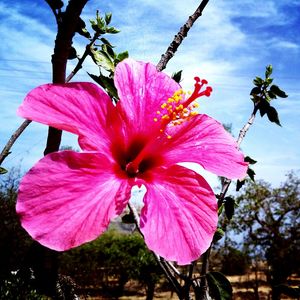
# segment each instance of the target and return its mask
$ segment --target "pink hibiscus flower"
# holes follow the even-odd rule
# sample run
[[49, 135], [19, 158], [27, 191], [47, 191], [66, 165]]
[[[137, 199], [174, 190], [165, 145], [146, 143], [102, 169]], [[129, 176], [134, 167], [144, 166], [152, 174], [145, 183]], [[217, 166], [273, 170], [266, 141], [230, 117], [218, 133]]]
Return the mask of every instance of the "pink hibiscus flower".
[[111, 219], [122, 213], [131, 196], [132, 186], [143, 184], [146, 188], [140, 224], [147, 246], [162, 257], [180, 264], [187, 264], [196, 259], [209, 247], [217, 224], [217, 204], [214, 193], [204, 178], [195, 172], [177, 164], [181, 162], [194, 162], [199, 164], [205, 169], [229, 178], [240, 178], [246, 175], [247, 165], [233, 138], [226, 132], [221, 124], [209, 117], [191, 111], [194, 99], [202, 95], [210, 95], [211, 87], [201, 90], [207, 82], [196, 77], [195, 91], [187, 100], [179, 85], [167, 75], [157, 71], [154, 65], [127, 59], [116, 66], [115, 81], [120, 100], [115, 106], [108, 95], [97, 86], [91, 83], [71, 83], [63, 85], [46, 84], [36, 88], [29, 93], [18, 110], [19, 116], [77, 134], [83, 152], [63, 151], [49, 154], [40, 160], [23, 178], [20, 185], [17, 203], [17, 211], [21, 218], [22, 225], [35, 240], [48, 247], [60, 251], [66, 250], [97, 238], [107, 227]]

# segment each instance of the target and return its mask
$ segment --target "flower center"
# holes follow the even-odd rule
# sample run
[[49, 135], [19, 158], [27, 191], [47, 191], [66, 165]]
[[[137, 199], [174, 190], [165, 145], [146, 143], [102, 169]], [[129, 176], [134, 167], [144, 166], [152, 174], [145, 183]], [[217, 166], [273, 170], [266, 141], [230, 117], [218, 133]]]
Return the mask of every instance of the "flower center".
[[[172, 137], [166, 133], [167, 125], [175, 126], [179, 125], [186, 121], [188, 121], [199, 112], [193, 110], [199, 106], [195, 101], [197, 99], [202, 96], [210, 96], [212, 89], [210, 86], [206, 86], [204, 90], [202, 90], [203, 86], [207, 85], [207, 81], [204, 79], [201, 81], [199, 77], [195, 77], [195, 87], [193, 93], [190, 93], [190, 97], [186, 97], [187, 93], [181, 89], [175, 92], [172, 97], [168, 98], [167, 101], [161, 104], [161, 109], [156, 112], [156, 117], [154, 118], [154, 122], [160, 122], [160, 126], [158, 126], [158, 131], [154, 130], [153, 137], [161, 138], [163, 133], [170, 140]], [[122, 169], [125, 171], [128, 176], [132, 178], [140, 176], [155, 166], [159, 165], [161, 162], [161, 157], [157, 153], [153, 153], [153, 149], [151, 149], [151, 144], [144, 140], [145, 137], [139, 136], [134, 139], [126, 151], [121, 156], [117, 155], [117, 160]], [[116, 153], [120, 153], [118, 149], [115, 149]]]
[[[207, 82], [204, 78], [202, 81], [199, 77], [195, 77], [195, 81], [194, 90], [192, 94], [186, 99], [186, 93], [181, 89], [175, 92], [172, 97], [168, 98], [168, 100], [161, 105], [161, 110], [156, 111], [157, 117], [153, 118], [154, 122], [161, 122], [161, 126], [160, 133], [164, 132], [165, 127], [169, 124], [176, 126], [181, 124], [185, 121], [189, 121], [192, 117], [198, 114], [198, 112], [193, 110], [200, 105], [194, 101], [202, 96], [210, 96], [212, 89], [210, 86], [206, 86], [205, 90], [201, 90], [203, 86], [207, 84]], [[167, 134], [167, 138], [171, 139], [171, 136]]]

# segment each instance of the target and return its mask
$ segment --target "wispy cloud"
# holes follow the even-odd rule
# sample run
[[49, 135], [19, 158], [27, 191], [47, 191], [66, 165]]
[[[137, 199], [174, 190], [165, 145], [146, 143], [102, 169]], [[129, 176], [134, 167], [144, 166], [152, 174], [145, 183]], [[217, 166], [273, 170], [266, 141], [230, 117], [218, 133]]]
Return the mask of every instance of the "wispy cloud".
[[[193, 77], [197, 75], [207, 78], [215, 90], [211, 98], [201, 102], [201, 110], [226, 123], [232, 123], [236, 136], [240, 127], [245, 123], [253, 107], [249, 97], [249, 92], [252, 86], [251, 79], [257, 75], [263, 75], [265, 66], [270, 63], [274, 64], [275, 75], [279, 77], [277, 81], [290, 95], [287, 100], [274, 102], [282, 119], [283, 128], [279, 128], [258, 117], [256, 123], [243, 144], [243, 150], [248, 154], [259, 158], [262, 164], [257, 167], [260, 175], [275, 181], [275, 173], [279, 182], [287, 168], [299, 165], [296, 158], [300, 156], [299, 142], [294, 131], [299, 132], [299, 64], [299, 36], [296, 32], [300, 22], [298, 13], [300, 5], [298, 0], [289, 1], [261, 0], [254, 2], [250, 0], [218, 0], [209, 2], [202, 16], [192, 29], [165, 71], [169, 73], [183, 69], [183, 86], [187, 89], [193, 88]], [[0, 2], [0, 17], [1, 21], [0, 36], [2, 42], [0, 46], [0, 76], [1, 80], [0, 95], [1, 112], [0, 145], [3, 145], [21, 119], [15, 116], [15, 111], [25, 95], [31, 88], [51, 80], [51, 67], [50, 60], [53, 49], [56, 32], [56, 25], [50, 10], [45, 3], [26, 1], [6, 1]], [[157, 0], [143, 0], [123, 1], [121, 7], [118, 1], [99, 2], [98, 0], [89, 0], [81, 17], [88, 23], [89, 19], [94, 18], [96, 10], [113, 13], [113, 25], [121, 29], [121, 33], [112, 37], [113, 44], [117, 45], [117, 51], [128, 50], [133, 58], [157, 63], [181, 25], [199, 4], [196, 0], [179, 1], [175, 0], [162, 3]], [[27, 168], [42, 155], [43, 143], [37, 143], [45, 138], [47, 127], [39, 125], [33, 125], [17, 144], [14, 151], [18, 155], [25, 151], [24, 167]], [[79, 54], [84, 51], [84, 39], [76, 37], [74, 41]], [[82, 71], [75, 79], [80, 80], [89, 80]], [[75, 143], [67, 134], [64, 139], [64, 144]], [[288, 158], [277, 154], [286, 153], [293, 158], [286, 162]], [[91, 63], [87, 63], [83, 70], [90, 68]], [[271, 152], [269, 145], [274, 145]], [[71, 62], [69, 69], [75, 64]]]

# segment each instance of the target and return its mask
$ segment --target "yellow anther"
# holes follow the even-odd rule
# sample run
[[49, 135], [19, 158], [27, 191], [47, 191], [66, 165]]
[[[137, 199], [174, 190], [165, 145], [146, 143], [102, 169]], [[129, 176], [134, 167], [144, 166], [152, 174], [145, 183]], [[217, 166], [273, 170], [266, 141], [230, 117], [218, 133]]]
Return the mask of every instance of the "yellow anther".
[[169, 120], [170, 119], [169, 115], [163, 115], [162, 118], [164, 120]]
[[181, 103], [180, 105], [176, 107], [177, 112], [178, 111], [183, 109], [183, 105]]
[[192, 111], [191, 113], [190, 111], [190, 116], [193, 116], [198, 115], [198, 112], [194, 111]]
[[159, 120], [156, 118], [153, 119], [155, 123], [156, 122]]
[[193, 104], [193, 108], [198, 108], [199, 106], [200, 105], [196, 102], [194, 103]]
[[161, 134], [163, 131], [163, 129], [160, 129]]
[[155, 112], [158, 114], [161, 114], [161, 112], [159, 111]]
[[161, 105], [161, 108], [164, 108], [162, 109], [166, 108], [167, 104], [168, 103], [164, 103]]
[[167, 137], [167, 139], [171, 139], [172, 138], [169, 134]]
[[184, 108], [183, 111], [183, 113], [188, 113], [188, 109], [186, 108]]

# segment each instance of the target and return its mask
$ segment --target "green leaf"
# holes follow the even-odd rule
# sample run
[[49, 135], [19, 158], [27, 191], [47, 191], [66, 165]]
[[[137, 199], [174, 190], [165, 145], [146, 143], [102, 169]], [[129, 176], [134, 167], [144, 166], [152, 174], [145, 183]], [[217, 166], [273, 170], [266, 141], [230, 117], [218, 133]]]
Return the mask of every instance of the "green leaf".
[[90, 53], [92, 58], [97, 65], [101, 67], [110, 72], [114, 72], [114, 64], [108, 54], [100, 50], [95, 49], [91, 49]]
[[97, 25], [99, 29], [105, 29], [106, 25], [104, 19], [101, 17], [100, 16], [99, 12], [97, 9], [96, 15], [96, 19]]
[[251, 99], [255, 104], [260, 102], [261, 101], [261, 97], [257, 95], [253, 94], [251, 97]]
[[215, 243], [221, 239], [222, 239], [225, 234], [225, 233], [222, 228], [217, 228], [217, 229], [214, 235], [213, 239], [213, 243]]
[[261, 90], [261, 88], [257, 86], [255, 87], [251, 90], [250, 95], [255, 95], [260, 94]]
[[105, 21], [107, 25], [111, 22], [112, 17], [112, 13], [106, 13], [105, 16]]
[[266, 92], [268, 93], [269, 98], [274, 99], [278, 98], [277, 97], [276, 94], [271, 91]]
[[206, 274], [207, 281], [209, 289], [209, 293], [211, 297], [215, 300], [231, 300], [232, 298], [232, 287], [230, 282], [229, 281], [222, 273], [218, 272], [210, 272]]
[[225, 209], [225, 213], [228, 220], [231, 220], [233, 216], [235, 207], [236, 203], [235, 205], [235, 200], [231, 197], [225, 197], [225, 201], [224, 205]]
[[269, 86], [273, 81], [273, 79], [271, 78], [266, 78], [265, 83]]
[[77, 53], [75, 48], [73, 47], [71, 47], [69, 51], [68, 58], [70, 60], [77, 58]]
[[243, 180], [237, 180], [236, 189], [236, 191], [239, 191], [245, 183], [247, 181]]
[[265, 100], [261, 100], [258, 107], [260, 112], [261, 117], [263, 117], [267, 112], [270, 106], [270, 103], [269, 102]]
[[119, 30], [114, 27], [107, 27], [106, 29], [106, 33], [115, 34], [120, 32], [120, 30]]
[[109, 95], [116, 100], [118, 99], [118, 96], [117, 89], [115, 88], [113, 79], [100, 74], [101, 75], [97, 76], [93, 74], [88, 73], [89, 76], [97, 83], [106, 90]]
[[101, 40], [103, 44], [110, 46], [111, 48], [115, 48], [114, 47], [107, 39], [102, 37], [100, 40]]
[[102, 51], [106, 53], [111, 59], [113, 61], [115, 57], [115, 54], [112, 48], [113, 47], [108, 46], [110, 45], [103, 44], [101, 47]]
[[269, 78], [273, 71], [272, 65], [269, 65], [266, 67], [265, 76], [266, 79]]
[[220, 206], [218, 202], [218, 215], [221, 215], [222, 211], [223, 213], [224, 207], [224, 203], [221, 203]]
[[116, 65], [123, 60], [129, 57], [129, 55], [128, 51], [124, 51], [124, 52], [119, 53], [115, 59], [114, 64], [115, 62], [115, 66]]
[[87, 38], [90, 38], [91, 36], [89, 32], [87, 31], [85, 22], [84, 22], [80, 17], [76, 28], [76, 32], [83, 36]]
[[248, 156], [247, 155], [244, 159], [244, 161], [249, 163], [250, 164], [256, 164], [257, 162], [257, 161]]
[[1, 167], [0, 168], [0, 175], [4, 174], [8, 172], [5, 168]]
[[267, 111], [267, 115], [269, 120], [272, 122], [276, 123], [277, 125], [281, 126], [279, 119], [279, 117], [277, 111], [274, 107], [270, 106]]
[[172, 79], [178, 83], [180, 83], [182, 76], [182, 70], [179, 71], [172, 74]]
[[254, 170], [250, 168], [248, 168], [247, 173], [249, 177], [250, 177], [252, 181], [255, 181], [255, 177], [254, 179], [255, 174]]
[[270, 91], [276, 95], [277, 96], [283, 98], [287, 98], [288, 96], [287, 94], [276, 85], [272, 85], [270, 88]]
[[264, 81], [262, 78], [258, 77], [256, 77], [253, 81], [254, 85], [255, 85], [259, 87], [263, 85]]
[[100, 17], [99, 12], [97, 9], [96, 14], [96, 19], [94, 20], [90, 20], [91, 25], [92, 29], [98, 33], [103, 34], [106, 32], [106, 25], [104, 19]]

